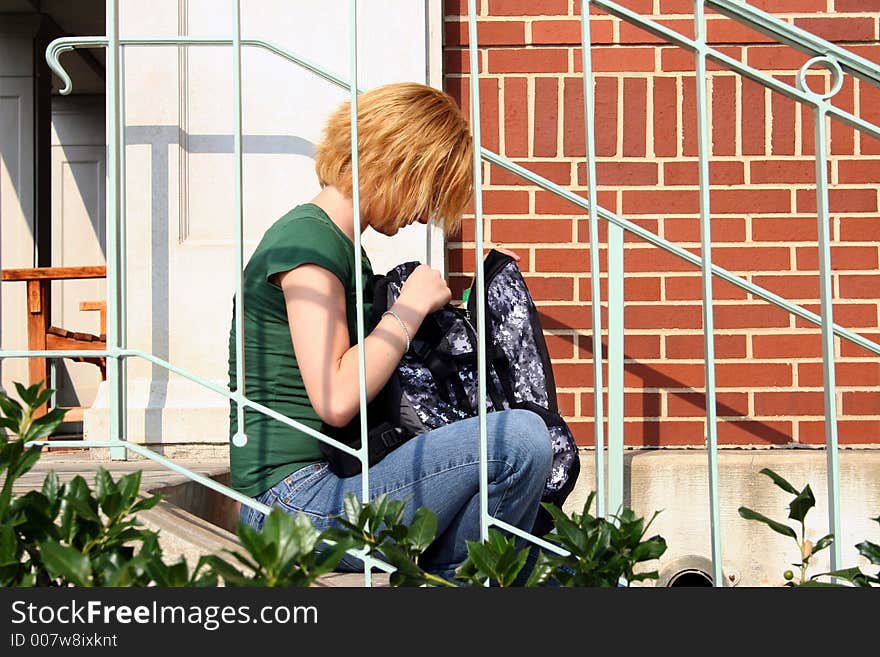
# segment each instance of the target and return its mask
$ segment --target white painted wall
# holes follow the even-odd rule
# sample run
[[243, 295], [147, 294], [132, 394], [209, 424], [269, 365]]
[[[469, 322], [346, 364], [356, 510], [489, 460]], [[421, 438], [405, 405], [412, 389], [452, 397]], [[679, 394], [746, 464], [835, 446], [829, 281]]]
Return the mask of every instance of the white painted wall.
[[[0, 220], [0, 268], [32, 267], [35, 263], [34, 248], [33, 114], [34, 110], [32, 56], [32, 40], [38, 25], [36, 18], [4, 15], [0, 21]], [[0, 349], [27, 349], [27, 323], [26, 284], [9, 282], [0, 284]], [[28, 375], [27, 359], [3, 359], [0, 363], [3, 389], [12, 391], [12, 381], [26, 382]]]
[[[92, 266], [104, 264], [106, 163], [104, 119], [104, 98], [97, 96], [53, 97], [51, 134], [52, 188], [52, 266]], [[87, 332], [97, 335], [101, 332], [99, 312], [79, 310], [80, 301], [106, 300], [106, 282], [103, 278], [52, 282], [52, 324], [73, 331]], [[55, 386], [58, 391], [57, 402], [64, 406], [89, 406], [95, 398], [100, 380], [99, 368], [91, 364], [57, 360]]]
[[[233, 239], [236, 223], [233, 170], [232, 51], [230, 47], [152, 48], [126, 49], [127, 200], [129, 271], [129, 344], [222, 385], [227, 383], [227, 345], [235, 267]], [[295, 205], [306, 201], [319, 191], [312, 155], [326, 117], [349, 93], [266, 51], [249, 48], [242, 53], [245, 259], [253, 250], [266, 228]], [[154, 443], [225, 443], [228, 435], [226, 399], [146, 361], [130, 359], [129, 440]], [[426, 5], [440, 11], [437, 1], [371, 0], [362, 4], [359, 29], [359, 77], [362, 88], [402, 80], [439, 82], [437, 59], [427, 57]], [[265, 39], [347, 77], [349, 73], [349, 19], [347, 2], [265, 0], [242, 4], [242, 37]], [[232, 36], [230, 4], [207, 0], [121, 1], [121, 36], [150, 35]], [[442, 246], [436, 231], [430, 240], [423, 225], [404, 229], [394, 240], [368, 233], [363, 240], [377, 273], [409, 259], [428, 261], [442, 268]], [[93, 410], [86, 414], [85, 432], [88, 439], [108, 437], [107, 392], [104, 385]], [[440, 52], [439, 33], [434, 29], [434, 48]]]

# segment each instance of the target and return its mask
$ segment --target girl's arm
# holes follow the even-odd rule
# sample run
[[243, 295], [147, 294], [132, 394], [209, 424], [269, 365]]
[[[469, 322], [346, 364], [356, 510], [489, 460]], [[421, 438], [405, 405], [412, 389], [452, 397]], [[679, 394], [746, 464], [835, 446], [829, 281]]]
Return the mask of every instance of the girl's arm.
[[[293, 346], [309, 399], [318, 416], [327, 424], [338, 427], [347, 425], [359, 411], [358, 346], [350, 343], [346, 314], [345, 289], [336, 275], [318, 265], [307, 264], [277, 275], [284, 295]], [[449, 302], [452, 294], [439, 272], [421, 264], [408, 278], [396, 303], [391, 308], [407, 326], [410, 337], [414, 336], [425, 316]], [[368, 401], [372, 400], [389, 379], [405, 350], [407, 341], [403, 329], [394, 317], [386, 315], [364, 341], [366, 368], [366, 393]]]

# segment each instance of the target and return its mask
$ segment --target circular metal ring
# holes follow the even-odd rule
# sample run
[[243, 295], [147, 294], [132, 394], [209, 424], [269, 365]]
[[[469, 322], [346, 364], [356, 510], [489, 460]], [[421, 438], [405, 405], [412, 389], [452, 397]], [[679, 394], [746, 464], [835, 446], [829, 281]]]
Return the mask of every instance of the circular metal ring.
[[[822, 55], [812, 58], [803, 64], [798, 73], [797, 78], [797, 85], [798, 89], [805, 93], [824, 100], [828, 100], [839, 92], [843, 84], [844, 73], [838, 62], [832, 57], [828, 55]], [[818, 64], [827, 69], [832, 75], [832, 83], [830, 91], [826, 93], [818, 93], [809, 88], [806, 81], [806, 74], [813, 66]]]

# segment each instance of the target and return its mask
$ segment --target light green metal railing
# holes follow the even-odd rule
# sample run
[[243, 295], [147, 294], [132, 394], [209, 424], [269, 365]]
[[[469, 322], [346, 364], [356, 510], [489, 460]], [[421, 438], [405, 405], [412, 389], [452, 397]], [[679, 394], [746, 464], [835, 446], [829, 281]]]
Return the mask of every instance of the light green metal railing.
[[[830, 530], [839, 536], [840, 524], [833, 339], [835, 335], [879, 355], [880, 345], [833, 322], [828, 221], [827, 139], [825, 119], [831, 117], [880, 140], [880, 127], [830, 104], [829, 99], [840, 89], [844, 72], [880, 87], [880, 69], [869, 61], [735, 0], [694, 0], [695, 37], [691, 39], [615, 3], [603, 0], [581, 0], [581, 21], [588, 199], [573, 193], [481, 146], [476, 2], [468, 0], [468, 16], [472, 125], [474, 145], [475, 252], [484, 252], [481, 161], [498, 166], [574, 204], [588, 214], [594, 356], [593, 373], [597, 511], [605, 516], [623, 504], [623, 234], [624, 230], [701, 269], [710, 497], [711, 550], [715, 586], [721, 586], [721, 543], [719, 515], [712, 292], [712, 277], [717, 277], [822, 328]], [[770, 89], [811, 107], [815, 114], [816, 171], [821, 287], [820, 316], [714, 264], [711, 258], [708, 115], [705, 83], [707, 58]], [[701, 235], [701, 258], [592, 202], [597, 191], [590, 25], [590, 4], [694, 53], [697, 90]], [[239, 0], [233, 0], [233, 37], [119, 37], [117, 0], [107, 0], [105, 37], [71, 37], [54, 40], [47, 49], [48, 64], [64, 83], [62, 94], [71, 92], [71, 80], [59, 62], [59, 55], [74, 48], [107, 48], [107, 215], [108, 347], [103, 352], [0, 350], [0, 358], [35, 357], [107, 356], [110, 393], [110, 438], [106, 441], [41, 441], [44, 447], [110, 448], [112, 458], [124, 458], [128, 449], [265, 514], [269, 507], [126, 439], [126, 360], [139, 357], [207, 388], [236, 403], [239, 431], [232, 439], [232, 449], [246, 444], [244, 412], [247, 407], [359, 458], [363, 465], [362, 498], [369, 499], [367, 444], [356, 450], [246, 397], [242, 313], [236, 312], [237, 389], [230, 390], [141, 350], [126, 348], [125, 158], [124, 46], [233, 46], [235, 210], [236, 216], [235, 251], [238, 266], [234, 284], [236, 308], [242, 308], [243, 235], [241, 47], [248, 46], [267, 50], [351, 92], [354, 221], [359, 225], [357, 129], [357, 5], [351, 0], [350, 81], [270, 41], [241, 38]], [[706, 6], [812, 55], [792, 86], [707, 46], [705, 34]], [[598, 242], [598, 219], [608, 222], [608, 483], [605, 478], [605, 455]], [[481, 532], [483, 538], [494, 525], [551, 551], [562, 553], [559, 548], [491, 516], [487, 508], [487, 447], [485, 403], [479, 405]], [[482, 259], [476, 257], [479, 398], [485, 401], [484, 275]], [[816, 63], [828, 67], [834, 80], [829, 94], [816, 94], [806, 85], [806, 71]], [[365, 584], [370, 585], [370, 565], [389, 572], [389, 565], [358, 552], [365, 564]], [[365, 408], [365, 363], [361, 349], [358, 364], [361, 409]], [[364, 343], [362, 298], [358, 295], [357, 341]], [[359, 230], [354, 231], [355, 262], [359, 261], [361, 247]], [[832, 569], [840, 566], [839, 543], [832, 547]], [[361, 434], [366, 435], [366, 413], [361, 413]], [[362, 286], [360, 267], [356, 267], [357, 286]]]

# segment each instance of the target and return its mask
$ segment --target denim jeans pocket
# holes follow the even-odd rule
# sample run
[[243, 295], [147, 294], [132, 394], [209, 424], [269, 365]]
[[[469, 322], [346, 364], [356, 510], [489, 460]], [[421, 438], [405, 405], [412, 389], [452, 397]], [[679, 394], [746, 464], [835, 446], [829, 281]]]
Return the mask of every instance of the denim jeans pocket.
[[278, 503], [286, 507], [296, 507], [295, 498], [300, 492], [316, 483], [329, 472], [329, 466], [326, 462], [322, 462], [304, 467], [290, 475], [276, 485]]

